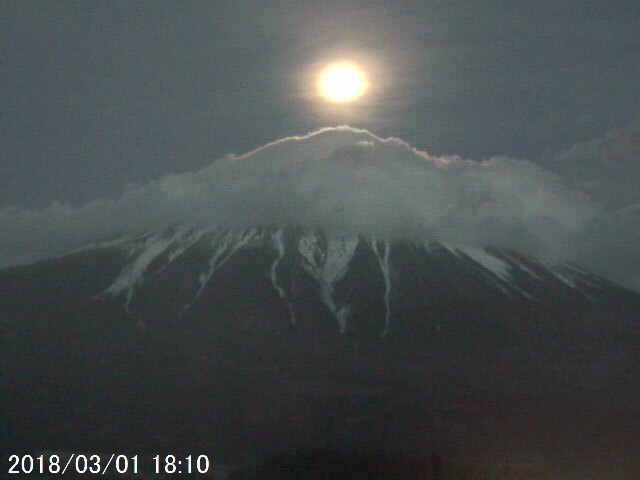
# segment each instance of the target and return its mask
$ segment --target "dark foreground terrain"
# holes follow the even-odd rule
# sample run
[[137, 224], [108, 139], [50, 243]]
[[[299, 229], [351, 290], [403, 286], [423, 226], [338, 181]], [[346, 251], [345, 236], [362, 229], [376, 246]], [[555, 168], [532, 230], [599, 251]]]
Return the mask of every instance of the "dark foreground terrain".
[[329, 450], [316, 450], [303, 453], [285, 454], [269, 458], [252, 469], [233, 472], [227, 477], [231, 480], [272, 480], [285, 478], [293, 480], [319, 480], [330, 479], [363, 480], [411, 479], [422, 480], [543, 480], [552, 478], [551, 474], [544, 468], [530, 464], [504, 464], [491, 469], [469, 466], [457, 466], [434, 453], [428, 458], [409, 458], [398, 456], [360, 453], [344, 454]]

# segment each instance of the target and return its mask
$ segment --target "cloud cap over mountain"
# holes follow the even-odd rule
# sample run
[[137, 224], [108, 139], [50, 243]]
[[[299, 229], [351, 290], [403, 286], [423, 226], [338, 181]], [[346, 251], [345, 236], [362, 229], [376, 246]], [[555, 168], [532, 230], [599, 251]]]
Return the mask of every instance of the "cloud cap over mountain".
[[243, 226], [292, 224], [357, 232], [391, 238], [403, 237], [420, 238], [461, 245], [491, 245], [510, 248], [546, 258], [581, 260], [588, 265], [588, 259], [572, 258], [587, 224], [592, 226], [603, 210], [587, 198], [566, 188], [559, 177], [530, 162], [504, 157], [477, 162], [455, 157], [433, 157], [396, 138], [382, 139], [366, 131], [345, 126], [322, 129], [307, 135], [282, 139], [243, 155], [229, 155], [196, 172], [163, 177], [144, 185], [132, 187], [118, 200], [100, 200], [78, 207], [55, 203], [42, 210], [4, 209], [0, 211], [0, 264], [5, 267], [60, 255], [92, 243], [126, 234], [160, 230], [177, 224]]

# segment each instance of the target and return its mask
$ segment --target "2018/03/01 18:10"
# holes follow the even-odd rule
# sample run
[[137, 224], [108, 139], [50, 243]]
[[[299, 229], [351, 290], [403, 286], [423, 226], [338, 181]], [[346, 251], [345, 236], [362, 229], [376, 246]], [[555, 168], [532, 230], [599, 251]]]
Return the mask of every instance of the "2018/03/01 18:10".
[[193, 456], [189, 455], [182, 458], [179, 458], [174, 455], [167, 455], [163, 456], [157, 455], [153, 457], [156, 474], [165, 473], [165, 474], [186, 473], [186, 474], [197, 473], [204, 474], [208, 472], [210, 468], [210, 462], [207, 455], [200, 455], [194, 460]]

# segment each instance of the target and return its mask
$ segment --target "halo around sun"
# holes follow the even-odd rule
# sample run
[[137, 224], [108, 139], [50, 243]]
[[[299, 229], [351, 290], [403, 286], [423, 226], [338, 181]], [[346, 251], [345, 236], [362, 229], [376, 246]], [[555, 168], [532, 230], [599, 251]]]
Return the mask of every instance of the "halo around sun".
[[318, 93], [321, 97], [327, 101], [335, 103], [341, 103], [352, 102], [360, 98], [366, 91], [368, 87], [368, 81], [365, 72], [358, 66], [349, 62], [339, 62], [328, 65], [320, 72], [317, 83]]

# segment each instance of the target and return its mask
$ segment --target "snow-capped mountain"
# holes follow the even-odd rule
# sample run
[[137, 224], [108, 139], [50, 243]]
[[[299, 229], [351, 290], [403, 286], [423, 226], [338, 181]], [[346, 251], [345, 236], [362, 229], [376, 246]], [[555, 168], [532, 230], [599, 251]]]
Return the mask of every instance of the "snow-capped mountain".
[[[604, 418], [623, 407], [639, 388], [640, 296], [571, 264], [545, 262], [511, 250], [447, 245], [438, 242], [374, 238], [364, 235], [297, 227], [258, 226], [246, 229], [177, 227], [92, 245], [60, 258], [0, 272], [0, 311], [5, 357], [11, 362], [10, 377], [17, 398], [7, 409], [27, 423], [8, 422], [13, 441], [27, 445], [111, 445], [117, 440], [131, 446], [206, 445], [231, 456], [327, 444], [385, 449], [396, 448], [415, 453], [436, 444], [453, 450], [476, 451], [486, 447], [477, 438], [512, 427], [496, 404], [526, 410], [525, 430], [537, 422], [550, 422], [543, 416], [571, 401], [580, 408], [599, 408], [602, 395], [617, 394], [623, 398]], [[560, 421], [563, 441], [574, 441], [571, 420]], [[37, 392], [26, 387], [26, 378], [40, 378]], [[481, 428], [467, 438], [459, 430]], [[530, 442], [536, 445], [548, 440], [548, 433]]]
[[[109, 250], [120, 253], [124, 262], [118, 275], [108, 287], [93, 297], [94, 301], [110, 301], [121, 303], [126, 314], [142, 324], [153, 323], [157, 314], [148, 311], [143, 299], [148, 292], [172, 281], [179, 281], [183, 288], [164, 293], [161, 298], [172, 305], [166, 312], [177, 322], [197, 309], [204, 292], [207, 298], [226, 288], [224, 266], [229, 263], [237, 267], [252, 261], [241, 282], [251, 277], [269, 282], [268, 288], [277, 296], [272, 303], [286, 307], [289, 323], [296, 325], [296, 311], [304, 307], [298, 304], [308, 302], [309, 289], [326, 310], [327, 320], [332, 320], [341, 335], [358, 329], [349, 322], [350, 317], [359, 318], [359, 305], [363, 296], [369, 297], [368, 308], [373, 303], [380, 307], [379, 318], [373, 319], [379, 326], [378, 336], [383, 339], [393, 330], [392, 319], [402, 324], [402, 312], [391, 307], [397, 302], [407, 309], [408, 296], [414, 297], [413, 312], [436, 308], [445, 296], [455, 295], [467, 300], [480, 299], [506, 304], [529, 304], [539, 308], [553, 300], [597, 305], [606, 301], [610, 291], [623, 292], [613, 284], [572, 264], [543, 262], [510, 250], [444, 245], [440, 243], [378, 239], [355, 234], [296, 228], [256, 227], [243, 230], [219, 227], [210, 229], [178, 228], [134, 238], [130, 237], [91, 247], [97, 250]], [[362, 274], [362, 269], [367, 272], [367, 284], [356, 287], [349, 280]], [[414, 292], [417, 283], [422, 287], [422, 293]], [[241, 295], [242, 286], [240, 282], [235, 293]]]
[[12, 448], [70, 448], [142, 451], [200, 451], [243, 460], [275, 452], [325, 446], [423, 455], [432, 450], [495, 459], [524, 449], [564, 463], [575, 452], [602, 452], [613, 442], [629, 449], [628, 459], [640, 458], [638, 406], [640, 395], [640, 295], [591, 272], [589, 252], [624, 255], [599, 248], [598, 210], [588, 199], [566, 190], [559, 179], [533, 164], [512, 159], [472, 162], [455, 157], [434, 158], [397, 139], [382, 139], [362, 130], [343, 127], [276, 141], [247, 154], [223, 158], [197, 172], [170, 176], [130, 190], [118, 200], [96, 202], [77, 208], [56, 204], [40, 211], [0, 210], [0, 265], [14, 265], [0, 270], [0, 347], [7, 374], [5, 438]]

